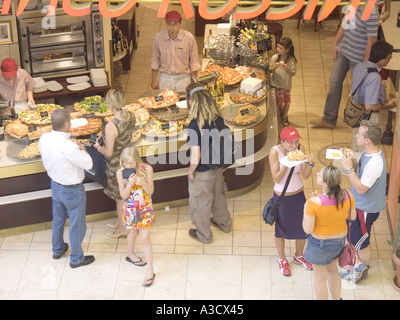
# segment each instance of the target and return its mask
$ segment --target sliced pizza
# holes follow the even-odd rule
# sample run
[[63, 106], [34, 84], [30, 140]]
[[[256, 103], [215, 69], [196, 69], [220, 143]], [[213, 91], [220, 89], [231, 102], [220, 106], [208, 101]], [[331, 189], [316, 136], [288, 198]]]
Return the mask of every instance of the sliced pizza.
[[169, 89], [167, 89], [158, 94], [158, 95], [139, 98], [138, 101], [143, 107], [152, 109], [155, 108], [162, 108], [167, 107], [173, 105], [177, 102], [179, 101], [179, 94]]
[[92, 113], [97, 117], [104, 117], [113, 115], [113, 112], [109, 109], [106, 101], [102, 101], [102, 97], [100, 96], [92, 96], [90, 97], [85, 97], [85, 99], [84, 100], [80, 102], [76, 102], [74, 105], [75, 110], [82, 113], [83, 114], [87, 114]]
[[37, 142], [33, 142], [19, 152], [16, 156], [17, 159], [31, 159], [36, 157], [40, 155], [39, 147], [38, 146], [38, 142], [36, 141]]
[[300, 150], [296, 149], [297, 150], [290, 151], [288, 152], [288, 156], [287, 160], [290, 161], [301, 161], [306, 159], [306, 155]]

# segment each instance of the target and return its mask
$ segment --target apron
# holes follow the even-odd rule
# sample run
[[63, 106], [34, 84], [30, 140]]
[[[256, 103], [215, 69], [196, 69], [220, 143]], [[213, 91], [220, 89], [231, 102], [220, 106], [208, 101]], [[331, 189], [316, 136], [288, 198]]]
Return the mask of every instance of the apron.
[[19, 102], [14, 102], [14, 108], [16, 115], [19, 115], [20, 112], [26, 110], [30, 109], [29, 108], [28, 103], [27, 101], [21, 101]]
[[183, 74], [171, 75], [166, 73], [160, 72], [159, 75], [159, 88], [160, 90], [164, 90], [169, 89], [175, 92], [185, 92], [188, 85], [191, 84], [191, 74]]

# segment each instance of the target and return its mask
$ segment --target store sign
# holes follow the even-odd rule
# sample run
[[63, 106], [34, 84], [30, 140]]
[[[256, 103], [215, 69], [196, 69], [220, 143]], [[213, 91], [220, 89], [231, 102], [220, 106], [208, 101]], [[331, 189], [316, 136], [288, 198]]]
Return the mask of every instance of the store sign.
[[[244, 7], [238, 6], [241, 4], [239, 0], [229, 0], [225, 3], [221, 5], [213, 4], [212, 0], [200, 0], [194, 2], [198, 3], [198, 8], [200, 16], [207, 20], [213, 20], [218, 19], [227, 14], [233, 9], [233, 19], [253, 19], [266, 11], [266, 19], [271, 20], [281, 20], [286, 19], [294, 15], [306, 4], [306, 0], [297, 0], [286, 6], [277, 8], [269, 7], [275, 3], [271, 0], [263, 0], [254, 5]], [[106, 17], [113, 18], [118, 17], [126, 13], [135, 6], [138, 0], [127, 0], [116, 5], [111, 5], [108, 0], [98, 0], [100, 14]], [[62, 5], [64, 12], [71, 16], [83, 16], [90, 13], [92, 1], [83, 1], [63, 0]], [[318, 15], [318, 22], [326, 19], [329, 15], [339, 4], [342, 0], [324, 0]], [[369, 0], [362, 2], [359, 0], [353, 0], [349, 5], [355, 9], [361, 4], [366, 4], [363, 10], [362, 19], [367, 20], [371, 14], [377, 0]], [[304, 20], [311, 20], [319, 0], [308, 0], [304, 13]], [[188, 19], [194, 16], [194, 9], [191, 0], [180, 0], [185, 18]], [[171, 0], [160, 0], [160, 5], [157, 17], [164, 18]], [[18, 6], [16, 15], [19, 16], [25, 9], [30, 0], [20, 0]], [[12, 0], [3, 0], [3, 4], [1, 14], [8, 14]], [[347, 20], [353, 19], [355, 10], [348, 10]], [[49, 6], [56, 7], [58, 0], [49, 0]], [[55, 14], [48, 10], [47, 15]]]

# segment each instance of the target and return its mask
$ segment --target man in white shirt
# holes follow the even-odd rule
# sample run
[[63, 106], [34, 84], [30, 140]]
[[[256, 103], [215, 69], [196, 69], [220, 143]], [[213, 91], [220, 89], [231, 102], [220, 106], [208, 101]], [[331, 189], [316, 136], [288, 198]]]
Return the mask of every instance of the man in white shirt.
[[84, 256], [81, 244], [84, 238], [86, 231], [86, 193], [82, 182], [85, 176], [84, 170], [88, 170], [92, 168], [92, 160], [83, 145], [69, 140], [70, 135], [71, 119], [69, 112], [65, 109], [57, 109], [51, 113], [52, 132], [43, 134], [39, 140], [39, 149], [41, 153], [43, 164], [51, 180], [52, 200], [52, 211], [53, 215], [52, 230], [53, 259], [58, 259], [70, 248], [64, 241], [63, 237], [65, 222], [69, 217], [69, 235], [71, 247], [70, 266], [74, 268], [90, 264], [95, 260], [94, 256]]

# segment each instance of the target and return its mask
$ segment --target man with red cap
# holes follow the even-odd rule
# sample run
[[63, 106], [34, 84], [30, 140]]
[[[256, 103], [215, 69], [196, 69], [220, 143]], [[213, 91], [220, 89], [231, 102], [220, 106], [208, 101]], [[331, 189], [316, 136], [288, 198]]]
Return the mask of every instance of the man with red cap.
[[166, 23], [167, 29], [157, 33], [153, 42], [153, 48], [151, 64], [152, 73], [151, 82], [151, 88], [163, 90], [170, 89], [176, 92], [184, 92], [186, 88], [191, 82], [191, 76], [196, 77], [200, 67], [198, 56], [198, 50], [195, 38], [190, 32], [181, 29], [181, 16], [179, 12], [175, 11], [171, 11], [166, 14]]
[[36, 84], [28, 72], [23, 69], [18, 68], [18, 66], [15, 60], [11, 58], [7, 58], [2, 61], [1, 66], [0, 91], [0, 100], [10, 101], [13, 100], [14, 102], [14, 109], [17, 115], [24, 110], [28, 110], [28, 101], [31, 105], [35, 105], [35, 102], [33, 98], [33, 88]]

